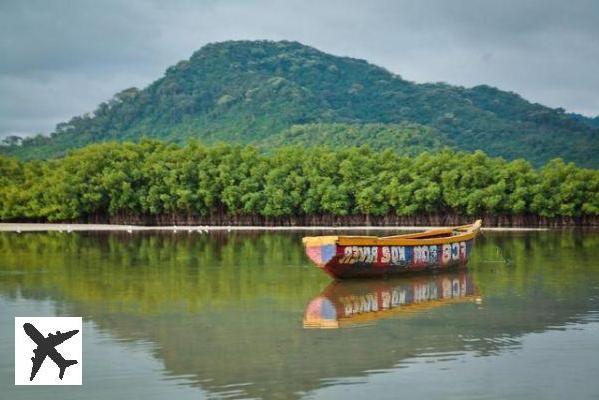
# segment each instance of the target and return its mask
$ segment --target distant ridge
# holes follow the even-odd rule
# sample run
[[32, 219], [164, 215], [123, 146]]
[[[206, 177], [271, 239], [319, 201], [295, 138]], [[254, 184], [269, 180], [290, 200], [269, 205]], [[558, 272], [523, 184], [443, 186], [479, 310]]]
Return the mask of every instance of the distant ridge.
[[[121, 91], [109, 102], [101, 103], [93, 113], [59, 124], [50, 136], [25, 139], [21, 145], [1, 146], [0, 153], [26, 159], [60, 156], [69, 150], [95, 142], [133, 140], [149, 137], [178, 142], [196, 138], [207, 143], [222, 141], [257, 144], [266, 147], [285, 144], [292, 128], [306, 137], [306, 145], [311, 145], [316, 125], [320, 134], [333, 139], [324, 144], [336, 146], [354, 145], [358, 136], [362, 144], [381, 145], [400, 151], [404, 148], [408, 154], [447, 146], [469, 151], [480, 149], [491, 155], [510, 159], [525, 158], [537, 166], [557, 157], [588, 167], [599, 168], [599, 118], [593, 119], [528, 102], [516, 94], [484, 85], [467, 88], [440, 83], [416, 84], [362, 60], [334, 56], [296, 42], [248, 41], [231, 41], [206, 45], [186, 60], [168, 68], [164, 76], [142, 90], [131, 88]], [[394, 144], [394, 134], [402, 144], [409, 137], [410, 148]], [[354, 132], [345, 141], [342, 127]], [[380, 127], [373, 131], [373, 124]]]

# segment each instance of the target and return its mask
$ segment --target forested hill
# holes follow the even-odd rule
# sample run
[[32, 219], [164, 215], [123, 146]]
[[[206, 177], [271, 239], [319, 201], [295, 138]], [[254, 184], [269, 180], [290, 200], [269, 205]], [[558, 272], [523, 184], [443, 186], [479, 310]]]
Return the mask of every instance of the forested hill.
[[[235, 41], [207, 45], [193, 54], [191, 58], [168, 68], [164, 76], [142, 90], [134, 88], [126, 89], [88, 115], [76, 117], [59, 125], [49, 138], [39, 136], [25, 140], [19, 145], [1, 146], [0, 152], [22, 158], [43, 158], [64, 154], [68, 149], [107, 140], [135, 140], [146, 136], [180, 143], [191, 137], [207, 142], [223, 141], [258, 144], [268, 147], [282, 142], [292, 126], [310, 145], [316, 123], [320, 132], [335, 139], [336, 145], [356, 144], [350, 139], [346, 141], [340, 126], [352, 128], [365, 144], [371, 143], [370, 124], [394, 124], [383, 133], [391, 148], [403, 149], [390, 140], [392, 132], [398, 132], [400, 142], [417, 130], [419, 134], [428, 132], [433, 136], [410, 148], [408, 154], [431, 143], [437, 148], [439, 138], [446, 138], [448, 146], [469, 151], [480, 149], [491, 155], [512, 159], [523, 157], [538, 165], [558, 156], [586, 167], [599, 168], [599, 129], [595, 120], [528, 102], [516, 94], [485, 86], [466, 88], [441, 83], [416, 84], [362, 60], [334, 56], [295, 42]], [[402, 127], [413, 130], [406, 133]]]

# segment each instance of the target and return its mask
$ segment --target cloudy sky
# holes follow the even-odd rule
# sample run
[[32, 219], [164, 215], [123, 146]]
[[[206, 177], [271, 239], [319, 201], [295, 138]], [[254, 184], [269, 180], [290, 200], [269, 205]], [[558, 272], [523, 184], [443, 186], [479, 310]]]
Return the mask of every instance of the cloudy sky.
[[484, 83], [517, 92], [532, 101], [592, 116], [599, 115], [599, 1], [593, 0], [492, 0], [334, 1], [291, 0], [285, 1], [251, 0], [142, 1], [84, 0], [62, 1], [0, 0], [0, 136], [51, 132], [57, 123], [89, 111], [121, 89], [132, 86], [143, 87], [161, 76], [168, 66], [188, 57], [206, 43], [234, 39], [296, 40], [334, 54], [366, 59], [416, 82], [444, 81], [452, 84], [468, 86]]

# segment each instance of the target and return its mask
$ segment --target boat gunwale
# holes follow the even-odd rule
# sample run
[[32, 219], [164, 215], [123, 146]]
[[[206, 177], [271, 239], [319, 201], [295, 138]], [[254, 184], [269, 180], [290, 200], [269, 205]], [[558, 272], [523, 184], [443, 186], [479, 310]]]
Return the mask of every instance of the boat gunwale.
[[[305, 246], [339, 245], [340, 246], [408, 246], [431, 245], [441, 245], [470, 240], [476, 237], [482, 224], [482, 220], [478, 220], [471, 224], [454, 227], [438, 228], [416, 233], [383, 237], [369, 236], [322, 236], [304, 237], [303, 242]], [[455, 232], [464, 232], [448, 236], [438, 236], [442, 234], [450, 235]], [[427, 236], [436, 236], [438, 237], [427, 238]]]

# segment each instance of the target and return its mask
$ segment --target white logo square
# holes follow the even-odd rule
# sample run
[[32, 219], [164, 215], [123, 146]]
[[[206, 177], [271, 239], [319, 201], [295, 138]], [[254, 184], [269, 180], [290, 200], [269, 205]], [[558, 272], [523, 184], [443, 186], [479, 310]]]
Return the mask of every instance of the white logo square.
[[15, 317], [15, 385], [82, 385], [82, 317]]

